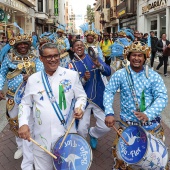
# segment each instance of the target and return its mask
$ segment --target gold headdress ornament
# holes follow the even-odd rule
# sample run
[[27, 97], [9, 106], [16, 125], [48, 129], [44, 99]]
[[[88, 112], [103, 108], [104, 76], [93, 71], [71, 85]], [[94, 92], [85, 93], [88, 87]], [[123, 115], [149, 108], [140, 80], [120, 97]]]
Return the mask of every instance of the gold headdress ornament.
[[121, 36], [126, 37], [126, 33], [124, 31], [120, 31], [119, 33], [118, 31], [118, 36]]
[[146, 55], [146, 58], [150, 58], [150, 54], [151, 50], [149, 46], [148, 48], [148, 45], [139, 41], [135, 42], [134, 41], [131, 45], [124, 49], [124, 55], [127, 55], [128, 57], [129, 53], [134, 52], [138, 52], [142, 53]]
[[84, 35], [86, 36], [91, 35], [95, 37], [96, 35], [97, 34], [93, 31], [86, 31]]
[[9, 43], [10, 45], [15, 47], [16, 45], [22, 42], [25, 42], [29, 44], [30, 47], [33, 41], [32, 36], [31, 35], [23, 34], [25, 35], [21, 35], [15, 36], [9, 39]]

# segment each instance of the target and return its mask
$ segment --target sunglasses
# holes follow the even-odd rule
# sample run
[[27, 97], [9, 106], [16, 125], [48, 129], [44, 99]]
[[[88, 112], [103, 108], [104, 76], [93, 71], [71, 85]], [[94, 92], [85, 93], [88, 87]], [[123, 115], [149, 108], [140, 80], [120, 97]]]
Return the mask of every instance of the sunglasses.
[[44, 57], [47, 61], [51, 61], [54, 57], [55, 60], [60, 58], [60, 54], [53, 54], [55, 55], [41, 56]]

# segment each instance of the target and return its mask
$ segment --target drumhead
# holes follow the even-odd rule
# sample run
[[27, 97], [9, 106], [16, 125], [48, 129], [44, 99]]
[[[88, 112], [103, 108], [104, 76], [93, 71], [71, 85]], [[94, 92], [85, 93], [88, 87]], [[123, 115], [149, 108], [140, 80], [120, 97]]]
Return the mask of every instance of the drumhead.
[[63, 136], [56, 142], [53, 149], [53, 153], [57, 158], [58, 159], [53, 159], [53, 163], [55, 170], [76, 170], [78, 169], [83, 170], [87, 170], [90, 168], [92, 160], [92, 151], [90, 146], [84, 138], [78, 134], [70, 133], [66, 138], [63, 145], [61, 149], [59, 150], [60, 143], [62, 142]]
[[122, 133], [122, 135], [127, 142], [128, 142], [129, 146], [121, 139], [123, 138], [119, 138], [119, 140], [117, 148], [118, 149], [117, 151], [119, 155], [122, 159], [124, 161], [129, 164], [134, 164], [139, 162], [144, 156], [147, 150], [148, 142], [147, 138], [147, 134], [146, 134], [144, 129], [139, 126], [134, 125], [126, 128]]

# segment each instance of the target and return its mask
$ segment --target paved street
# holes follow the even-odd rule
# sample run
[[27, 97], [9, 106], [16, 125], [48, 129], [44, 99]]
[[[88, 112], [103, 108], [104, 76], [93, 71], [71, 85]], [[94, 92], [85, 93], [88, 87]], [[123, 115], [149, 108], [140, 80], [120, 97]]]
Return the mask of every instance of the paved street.
[[[14, 135], [8, 130], [10, 126], [4, 126], [6, 125], [6, 121], [4, 121], [4, 116], [2, 109], [4, 109], [4, 103], [1, 102], [0, 109], [1, 112], [0, 123], [2, 131], [0, 134], [0, 170], [21, 170], [20, 166], [21, 162], [22, 159], [16, 160], [13, 159], [14, 152], [16, 151], [16, 147]], [[112, 169], [113, 161], [111, 150], [112, 144], [115, 137], [115, 132], [112, 128], [111, 131], [107, 134], [108, 135], [103, 137], [99, 140], [97, 149], [93, 151], [93, 159], [92, 164], [90, 170], [110, 170]], [[166, 143], [166, 147], [167, 145], [170, 149], [170, 132], [169, 134], [170, 128], [170, 117], [169, 112], [170, 108], [170, 104], [168, 104], [168, 106], [163, 113], [163, 120], [162, 122], [165, 129]], [[120, 109], [119, 104], [119, 93], [118, 93], [115, 98], [114, 108], [116, 115], [117, 120]], [[167, 87], [169, 96], [170, 96], [170, 78], [167, 78], [163, 77], [164, 80]], [[92, 117], [91, 124], [92, 126], [95, 122], [94, 119]], [[170, 74], [170, 67], [168, 67], [168, 71]], [[162, 72], [162, 69], [159, 71]], [[170, 152], [169, 150], [169, 154], [170, 156]], [[3, 121], [3, 126], [2, 124]]]

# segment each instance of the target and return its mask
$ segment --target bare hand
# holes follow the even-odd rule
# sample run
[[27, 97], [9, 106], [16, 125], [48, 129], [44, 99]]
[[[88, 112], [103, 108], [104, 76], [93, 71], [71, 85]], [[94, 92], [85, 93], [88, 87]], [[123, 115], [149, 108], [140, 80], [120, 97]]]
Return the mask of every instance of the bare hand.
[[61, 54], [65, 53], [65, 50], [63, 49], [62, 48], [60, 52]]
[[107, 127], [113, 127], [114, 123], [115, 125], [115, 120], [114, 116], [107, 116], [105, 119], [105, 123]]
[[75, 108], [74, 113], [74, 118], [77, 119], [81, 119], [83, 116], [83, 111], [79, 108]]
[[2, 100], [6, 100], [4, 92], [1, 90], [0, 91], [0, 102]]
[[23, 74], [23, 80], [26, 81], [28, 80], [29, 76], [28, 74]]
[[96, 60], [92, 60], [95, 66], [98, 68], [102, 65], [101, 64], [98, 60], [97, 58]]
[[88, 71], [86, 71], [84, 77], [85, 81], [88, 81], [90, 78], [90, 72]]
[[142, 121], [144, 123], [148, 121], [149, 120], [146, 114], [142, 113], [143, 112], [138, 112], [134, 111], [134, 115], [136, 116], [138, 120]]
[[18, 131], [19, 137], [25, 140], [31, 141], [30, 140], [30, 136], [31, 138], [29, 126], [28, 125], [24, 125], [20, 127]]

